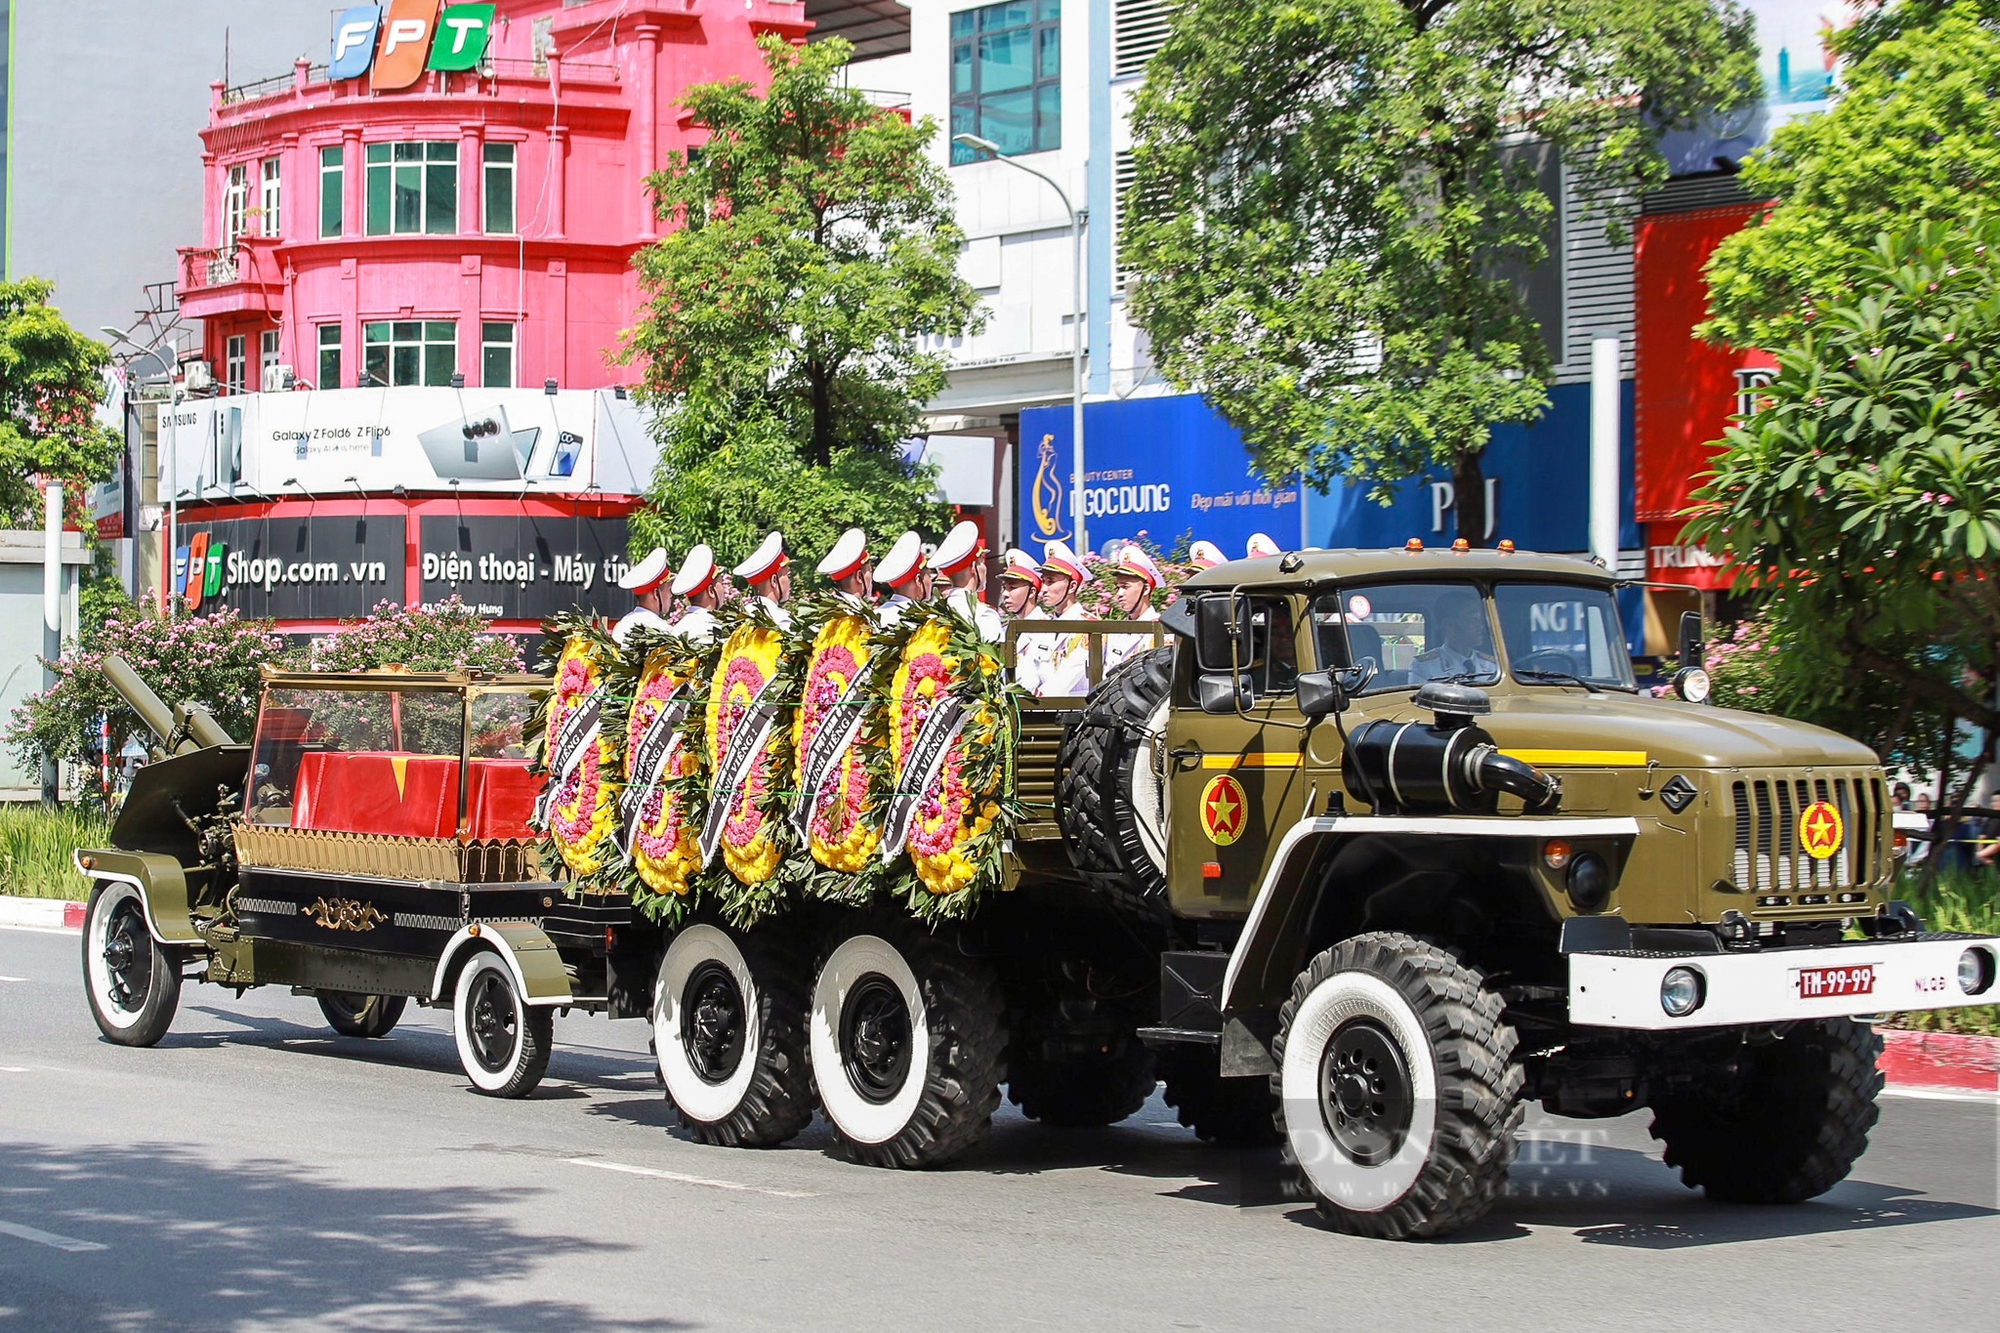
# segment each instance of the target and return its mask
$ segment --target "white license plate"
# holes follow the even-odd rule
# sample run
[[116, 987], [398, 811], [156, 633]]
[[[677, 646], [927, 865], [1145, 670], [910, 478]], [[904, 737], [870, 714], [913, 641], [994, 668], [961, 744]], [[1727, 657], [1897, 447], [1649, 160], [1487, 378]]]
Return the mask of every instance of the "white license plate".
[[1876, 968], [1872, 963], [1846, 966], [1798, 969], [1794, 974], [1798, 997], [1802, 999], [1820, 999], [1871, 995], [1875, 990]]

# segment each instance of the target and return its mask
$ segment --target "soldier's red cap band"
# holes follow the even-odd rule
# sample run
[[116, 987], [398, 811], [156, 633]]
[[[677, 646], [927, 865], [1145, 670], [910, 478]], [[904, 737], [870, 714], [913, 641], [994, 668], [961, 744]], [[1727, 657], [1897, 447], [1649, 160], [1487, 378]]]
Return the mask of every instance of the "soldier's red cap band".
[[1080, 567], [1064, 559], [1054, 558], [1043, 561], [1041, 572], [1046, 575], [1052, 572], [1068, 577], [1078, 583], [1085, 581], [1084, 573]]
[[976, 544], [960, 559], [938, 567], [937, 572], [949, 576], [970, 567], [986, 553], [983, 546]]
[[836, 572], [832, 572], [827, 575], [830, 581], [838, 581], [852, 576], [869, 563], [869, 557], [865, 547], [852, 563]]
[[769, 566], [757, 573], [746, 576], [746, 581], [753, 586], [759, 585], [769, 580], [788, 566], [789, 562], [788, 557], [780, 553]]
[[643, 585], [628, 590], [635, 596], [648, 594], [668, 584], [674, 576], [674, 570], [664, 567], [659, 577]]
[[717, 570], [711, 570], [709, 576], [696, 586], [688, 590], [685, 595], [690, 598], [702, 595], [715, 581]]

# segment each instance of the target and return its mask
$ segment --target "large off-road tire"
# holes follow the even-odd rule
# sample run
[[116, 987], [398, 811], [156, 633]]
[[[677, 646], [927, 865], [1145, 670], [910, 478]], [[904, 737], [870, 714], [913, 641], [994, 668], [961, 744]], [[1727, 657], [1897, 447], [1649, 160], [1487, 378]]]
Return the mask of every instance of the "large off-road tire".
[[477, 1092], [499, 1098], [522, 1098], [532, 1092], [546, 1073], [552, 1047], [553, 1012], [548, 1006], [528, 1006], [507, 962], [495, 951], [483, 950], [472, 957], [460, 972], [454, 998], [454, 1034], [463, 1069]]
[[1199, 1140], [1225, 1147], [1266, 1148], [1276, 1145], [1281, 1137], [1276, 1118], [1278, 1099], [1266, 1077], [1221, 1077], [1217, 1050], [1207, 1046], [1185, 1046], [1161, 1054], [1159, 1065], [1164, 1084], [1163, 1101], [1175, 1111], [1179, 1124], [1193, 1131]]
[[357, 1038], [374, 1039], [386, 1036], [398, 1023], [405, 1010], [407, 997], [337, 992], [321, 992], [316, 995], [317, 1003], [329, 1024], [339, 1035]]
[[1035, 1043], [1018, 1043], [1008, 1056], [1007, 1098], [1027, 1117], [1058, 1128], [1095, 1128], [1115, 1124], [1134, 1114], [1149, 1100], [1157, 1085], [1153, 1053], [1130, 1031], [1110, 1035], [1089, 1052], [1054, 1055], [1033, 1049]]
[[839, 938], [817, 974], [811, 1007], [810, 1044], [813, 1078], [840, 1153], [863, 1164], [903, 1168], [935, 1167], [952, 1161], [984, 1140], [999, 1102], [1006, 1044], [1001, 987], [989, 965], [965, 956], [912, 921], [888, 919], [858, 925]]
[[149, 932], [139, 891], [128, 883], [100, 882], [89, 899], [82, 937], [82, 963], [86, 992], [93, 1018], [103, 1035], [114, 1044], [150, 1048], [166, 1034], [176, 1013], [181, 988], [180, 959], [160, 946]]
[[813, 1109], [807, 1033], [809, 961], [792, 931], [771, 924], [743, 933], [704, 923], [687, 926], [675, 935], [664, 953], [654, 994], [654, 1041], [661, 1079], [682, 1123], [696, 1142], [727, 1147], [771, 1147], [792, 1139], [812, 1121]]
[[1148, 650], [1125, 663], [1093, 691], [1073, 726], [1065, 734], [1058, 756], [1057, 817], [1071, 865], [1104, 900], [1133, 924], [1156, 931], [1168, 921], [1167, 878], [1168, 799], [1166, 733], [1174, 649], [1170, 646]]
[[1449, 1235], [1484, 1215], [1500, 1195], [1516, 1151], [1524, 1072], [1514, 1059], [1517, 1034], [1501, 1020], [1503, 1002], [1474, 970], [1434, 943], [1381, 931], [1351, 938], [1318, 955], [1297, 979], [1280, 1014], [1272, 1088], [1281, 1097], [1285, 1183], [1292, 1196], [1311, 1200], [1329, 1225], [1348, 1233], [1387, 1240]]
[[1651, 1134], [1665, 1145], [1665, 1163], [1679, 1169], [1683, 1183], [1721, 1201], [1792, 1205], [1825, 1193], [1845, 1178], [1868, 1145], [1868, 1135], [1880, 1116], [1876, 1100], [1885, 1082], [1876, 1065], [1884, 1042], [1867, 1024], [1841, 1018], [1800, 1024], [1781, 1039], [1760, 1044], [1740, 1042], [1717, 1052], [1714, 1080], [1654, 1098]]

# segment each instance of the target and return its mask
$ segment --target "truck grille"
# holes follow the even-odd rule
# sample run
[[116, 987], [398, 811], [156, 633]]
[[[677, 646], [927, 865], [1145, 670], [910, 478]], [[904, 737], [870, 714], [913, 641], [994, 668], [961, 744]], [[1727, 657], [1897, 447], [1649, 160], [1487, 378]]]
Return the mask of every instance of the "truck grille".
[[[1887, 874], [1885, 831], [1887, 803], [1885, 783], [1879, 772], [1859, 771], [1804, 774], [1777, 773], [1734, 781], [1731, 790], [1734, 819], [1733, 871], [1738, 889], [1756, 895], [1758, 907], [1771, 908], [1839, 906], [1864, 901], [1864, 889]], [[1840, 814], [1844, 830], [1838, 851], [1824, 860], [1807, 853], [1800, 837], [1800, 819], [1818, 801], [1828, 801]]]

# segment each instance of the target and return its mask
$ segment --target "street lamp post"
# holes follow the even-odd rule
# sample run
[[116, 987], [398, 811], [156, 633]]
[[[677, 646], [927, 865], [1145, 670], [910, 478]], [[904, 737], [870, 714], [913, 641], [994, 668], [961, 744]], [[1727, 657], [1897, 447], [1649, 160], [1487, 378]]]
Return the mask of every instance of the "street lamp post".
[[1003, 156], [998, 144], [968, 133], [953, 135], [953, 142], [972, 151], [978, 160], [989, 160], [1018, 169], [1040, 180], [1053, 189], [1070, 217], [1073, 267], [1072, 384], [1072, 433], [1073, 437], [1072, 488], [1075, 519], [1075, 546], [1079, 556], [1089, 554], [1086, 517], [1085, 490], [1084, 384], [1083, 367], [1085, 336], [1083, 231], [1089, 213], [1073, 207], [1065, 189], [1050, 176], [1015, 159]]

